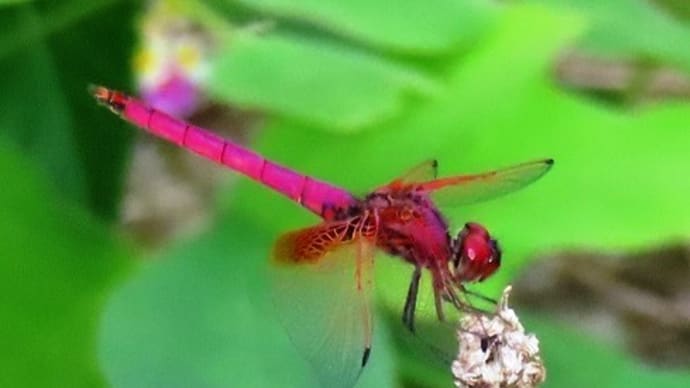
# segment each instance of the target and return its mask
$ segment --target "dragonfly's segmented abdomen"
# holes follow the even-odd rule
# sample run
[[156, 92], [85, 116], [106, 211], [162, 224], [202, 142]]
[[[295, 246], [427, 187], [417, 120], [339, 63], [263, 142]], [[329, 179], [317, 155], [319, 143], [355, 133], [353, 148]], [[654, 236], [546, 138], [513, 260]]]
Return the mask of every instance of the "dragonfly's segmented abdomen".
[[323, 215], [324, 206], [328, 204], [343, 207], [351, 205], [354, 201], [353, 197], [345, 190], [306, 176], [267, 160], [260, 155], [232, 142], [222, 138], [204, 129], [174, 118], [164, 113], [149, 107], [137, 100], [118, 92], [101, 87], [95, 87], [92, 92], [97, 99], [127, 120], [155, 135], [224, 165], [268, 186], [319, 215]]

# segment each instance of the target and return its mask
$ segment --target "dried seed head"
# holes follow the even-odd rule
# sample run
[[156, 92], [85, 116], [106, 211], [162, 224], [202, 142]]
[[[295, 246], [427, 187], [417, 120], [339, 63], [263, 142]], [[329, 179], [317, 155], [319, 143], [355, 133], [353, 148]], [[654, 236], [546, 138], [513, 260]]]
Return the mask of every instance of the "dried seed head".
[[528, 388], [535, 387], [545, 380], [546, 372], [539, 353], [539, 342], [533, 334], [526, 334], [515, 312], [507, 306], [511, 287], [507, 286], [497, 306], [496, 315], [478, 314], [466, 314], [460, 321], [457, 332], [460, 346], [457, 358], [451, 365], [456, 387], [485, 387]]

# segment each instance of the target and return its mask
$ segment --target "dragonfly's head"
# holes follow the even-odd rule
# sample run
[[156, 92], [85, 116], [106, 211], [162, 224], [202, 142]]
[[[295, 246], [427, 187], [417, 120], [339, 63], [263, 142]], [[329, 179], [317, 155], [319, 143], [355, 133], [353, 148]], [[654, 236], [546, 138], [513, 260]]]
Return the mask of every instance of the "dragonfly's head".
[[486, 229], [482, 225], [475, 223], [467, 223], [459, 233], [453, 244], [452, 260], [454, 273], [454, 277], [457, 282], [466, 282], [481, 281], [492, 275], [499, 268], [501, 261], [501, 251], [497, 241], [491, 237]]

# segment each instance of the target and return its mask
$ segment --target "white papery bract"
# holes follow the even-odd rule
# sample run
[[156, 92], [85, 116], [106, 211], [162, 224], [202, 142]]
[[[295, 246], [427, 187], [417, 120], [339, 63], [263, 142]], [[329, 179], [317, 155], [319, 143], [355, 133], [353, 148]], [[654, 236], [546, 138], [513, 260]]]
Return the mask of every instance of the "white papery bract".
[[492, 315], [477, 313], [467, 314], [462, 317], [459, 323], [457, 333], [460, 345], [457, 357], [452, 366], [456, 387], [496, 387], [525, 388], [536, 387], [545, 380], [546, 371], [539, 353], [539, 340], [532, 334], [526, 333], [515, 312], [507, 306], [511, 287], [507, 286], [497, 306], [496, 313]]

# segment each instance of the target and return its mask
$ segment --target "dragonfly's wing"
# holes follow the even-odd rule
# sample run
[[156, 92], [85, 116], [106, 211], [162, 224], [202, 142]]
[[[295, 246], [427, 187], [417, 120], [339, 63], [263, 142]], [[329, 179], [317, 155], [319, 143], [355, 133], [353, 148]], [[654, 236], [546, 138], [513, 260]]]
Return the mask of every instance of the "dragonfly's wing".
[[326, 386], [352, 387], [367, 362], [371, 349], [372, 333], [372, 318], [370, 300], [374, 247], [373, 241], [357, 236], [357, 225], [349, 222], [333, 222], [289, 233], [281, 237], [275, 246], [273, 260], [273, 297], [280, 319], [297, 348], [314, 366], [320, 380]]
[[389, 186], [398, 187], [413, 183], [429, 181], [437, 178], [438, 164], [437, 160], [433, 159], [429, 159], [413, 167], [400, 176], [389, 183]]
[[503, 169], [475, 175], [464, 175], [437, 179], [421, 183], [419, 187], [429, 192], [432, 198], [438, 205], [447, 206], [456, 206], [470, 204], [494, 198], [520, 189], [535, 181], [546, 173], [553, 164], [552, 158], [521, 164]]

